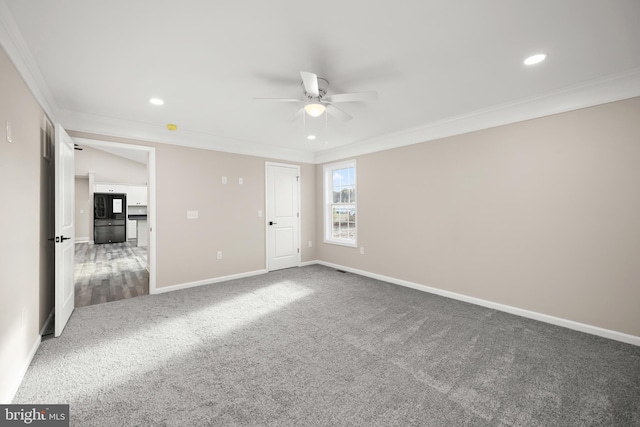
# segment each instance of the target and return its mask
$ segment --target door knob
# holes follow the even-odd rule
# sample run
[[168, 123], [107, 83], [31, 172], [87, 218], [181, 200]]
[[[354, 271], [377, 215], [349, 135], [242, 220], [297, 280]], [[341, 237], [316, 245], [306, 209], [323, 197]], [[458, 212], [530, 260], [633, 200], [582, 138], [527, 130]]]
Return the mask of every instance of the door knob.
[[276, 223], [272, 221], [271, 222], [270, 220], [269, 225], [273, 225], [278, 224]]

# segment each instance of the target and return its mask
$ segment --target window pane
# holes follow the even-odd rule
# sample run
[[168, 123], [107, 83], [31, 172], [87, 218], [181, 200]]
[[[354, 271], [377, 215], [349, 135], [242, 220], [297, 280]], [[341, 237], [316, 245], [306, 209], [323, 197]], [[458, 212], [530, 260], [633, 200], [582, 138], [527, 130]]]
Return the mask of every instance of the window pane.
[[325, 234], [327, 239], [348, 244], [354, 244], [356, 239], [356, 209], [355, 205], [356, 197], [356, 180], [355, 163], [350, 163], [348, 167], [343, 166], [337, 168], [325, 167], [325, 182], [331, 187], [327, 189], [326, 212], [327, 218]]
[[349, 188], [343, 188], [340, 193], [341, 195], [341, 200], [339, 200], [343, 203], [350, 203], [350, 199], [349, 198], [350, 192]]
[[337, 204], [332, 206], [332, 220], [333, 224], [332, 237], [339, 239], [348, 239], [352, 240], [355, 239], [356, 223], [355, 219], [356, 213], [354, 205], [347, 205]]
[[336, 187], [340, 187], [347, 184], [347, 180], [348, 176], [347, 171], [346, 169], [337, 169], [339, 170], [334, 170], [333, 175], [333, 184], [334, 188]]
[[342, 185], [346, 186], [349, 185], [353, 184], [353, 180], [352, 182], [351, 177], [350, 171], [353, 169], [351, 168], [347, 168], [340, 170], [340, 172], [343, 177], [343, 180]]
[[355, 168], [346, 168], [344, 169], [338, 169], [333, 171], [333, 185], [335, 189], [337, 187], [352, 186], [355, 184]]

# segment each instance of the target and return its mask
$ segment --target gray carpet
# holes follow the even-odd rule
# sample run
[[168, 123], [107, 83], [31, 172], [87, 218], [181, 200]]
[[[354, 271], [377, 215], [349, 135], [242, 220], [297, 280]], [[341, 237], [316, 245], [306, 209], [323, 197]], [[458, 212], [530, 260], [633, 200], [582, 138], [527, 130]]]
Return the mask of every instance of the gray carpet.
[[221, 425], [347, 426], [640, 426], [640, 348], [402, 287], [318, 266], [310, 266], [160, 295], [146, 296], [76, 309], [62, 337], [43, 341], [13, 403], [69, 403], [73, 426], [196, 426]]

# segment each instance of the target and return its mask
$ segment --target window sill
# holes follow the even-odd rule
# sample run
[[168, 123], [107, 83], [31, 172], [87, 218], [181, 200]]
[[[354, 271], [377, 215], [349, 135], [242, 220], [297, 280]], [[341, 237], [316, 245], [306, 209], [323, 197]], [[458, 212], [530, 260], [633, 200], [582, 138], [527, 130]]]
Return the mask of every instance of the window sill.
[[325, 239], [324, 242], [325, 244], [329, 244], [341, 246], [356, 248], [358, 247], [357, 242], [349, 242], [333, 240], [329, 240]]

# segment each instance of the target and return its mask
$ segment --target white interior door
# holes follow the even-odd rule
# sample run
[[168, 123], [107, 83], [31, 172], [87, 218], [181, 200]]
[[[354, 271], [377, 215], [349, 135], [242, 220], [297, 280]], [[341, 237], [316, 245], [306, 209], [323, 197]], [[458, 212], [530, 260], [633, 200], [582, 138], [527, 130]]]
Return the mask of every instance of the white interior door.
[[299, 266], [301, 258], [300, 252], [299, 213], [299, 166], [267, 163], [266, 167], [267, 191], [266, 197], [267, 205], [266, 211], [267, 233], [267, 269], [271, 271], [286, 268]]
[[60, 336], [74, 308], [74, 257], [75, 245], [74, 212], [74, 143], [61, 125], [57, 125], [55, 133], [55, 337]]

